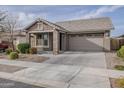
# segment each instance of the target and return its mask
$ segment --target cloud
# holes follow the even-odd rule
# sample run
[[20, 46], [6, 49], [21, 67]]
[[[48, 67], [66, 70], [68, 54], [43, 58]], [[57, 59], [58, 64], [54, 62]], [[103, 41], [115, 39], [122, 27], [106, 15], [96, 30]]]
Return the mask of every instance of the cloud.
[[37, 18], [44, 18], [42, 19], [46, 18], [47, 14], [45, 13], [41, 13], [37, 14], [33, 13], [28, 13], [21, 12], [17, 13], [19, 20], [18, 18], [19, 22], [23, 23], [23, 25], [26, 25], [31, 22]]
[[124, 7], [124, 6], [103, 6], [95, 10], [93, 10], [81, 17], [84, 18], [91, 18], [100, 16], [106, 13], [114, 12], [115, 11], [123, 7]]

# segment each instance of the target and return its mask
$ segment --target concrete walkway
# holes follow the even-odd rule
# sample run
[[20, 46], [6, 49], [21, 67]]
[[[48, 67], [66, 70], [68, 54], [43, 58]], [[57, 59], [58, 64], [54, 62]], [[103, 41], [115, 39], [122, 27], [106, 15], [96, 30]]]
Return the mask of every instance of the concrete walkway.
[[[76, 53], [72, 54], [72, 52], [69, 56], [69, 53], [65, 53], [57, 56], [49, 55], [43, 55], [45, 56], [49, 56], [50, 58], [50, 60], [48, 60], [42, 63], [27, 62], [21, 61], [16, 61], [4, 60], [0, 59], [0, 64], [17, 66], [26, 67], [28, 68], [12, 73], [10, 73], [0, 72], [0, 78], [3, 78], [13, 80], [30, 84], [43, 87], [61, 87], [59, 88], [66, 87], [76, 87], [74, 88], [81, 87], [85, 87], [90, 88], [88, 87], [94, 88], [92, 87], [101, 88], [110, 87], [109, 78], [109, 77], [116, 78], [122, 77], [124, 76], [124, 72], [122, 71], [110, 70], [106, 69], [106, 66], [105, 57], [104, 53]], [[97, 60], [96, 58], [97, 56]]]

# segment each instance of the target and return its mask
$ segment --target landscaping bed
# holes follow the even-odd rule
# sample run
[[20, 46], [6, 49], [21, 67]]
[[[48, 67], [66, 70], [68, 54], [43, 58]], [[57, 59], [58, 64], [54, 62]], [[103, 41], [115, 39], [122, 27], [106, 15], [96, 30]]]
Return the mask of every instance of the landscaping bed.
[[32, 55], [28, 54], [30, 55], [25, 54], [21, 54], [20, 56], [19, 54], [19, 59], [15, 59], [21, 61], [34, 62], [41, 63], [46, 60], [50, 58], [42, 56], [34, 55]]
[[120, 79], [110, 78], [111, 86], [113, 88], [124, 88], [124, 78], [122, 79]]
[[[112, 69], [117, 70], [124, 71], [123, 67], [124, 65], [124, 60], [121, 58], [117, 56], [116, 52], [108, 52], [110, 53], [105, 53], [106, 58], [107, 66], [108, 69]], [[110, 83], [112, 88], [120, 88], [120, 87], [117, 83], [118, 79], [112, 78], [110, 78]]]
[[[35, 55], [37, 54], [32, 55], [28, 54], [19, 54], [19, 58], [14, 60], [18, 61], [22, 61], [33, 62], [41, 63], [46, 60], [50, 58], [42, 56]], [[6, 59], [10, 60], [8, 56], [9, 55], [1, 54], [0, 55], [0, 59]]]
[[121, 65], [124, 66], [124, 60], [123, 59], [118, 57], [116, 53], [117, 52], [108, 52], [110, 53], [105, 53], [107, 64], [107, 68], [110, 69], [115, 69], [116, 64], [117, 65]]

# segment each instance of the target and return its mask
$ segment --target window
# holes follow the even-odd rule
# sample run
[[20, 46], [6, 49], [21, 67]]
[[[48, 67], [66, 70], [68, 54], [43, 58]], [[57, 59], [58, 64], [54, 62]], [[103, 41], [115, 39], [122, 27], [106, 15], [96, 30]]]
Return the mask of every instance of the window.
[[36, 46], [46, 46], [44, 47], [48, 46], [48, 42], [49, 38], [48, 37], [48, 33], [40, 33], [42, 34], [37, 34]]
[[48, 46], [48, 33], [45, 33], [43, 36], [43, 38], [44, 46]]

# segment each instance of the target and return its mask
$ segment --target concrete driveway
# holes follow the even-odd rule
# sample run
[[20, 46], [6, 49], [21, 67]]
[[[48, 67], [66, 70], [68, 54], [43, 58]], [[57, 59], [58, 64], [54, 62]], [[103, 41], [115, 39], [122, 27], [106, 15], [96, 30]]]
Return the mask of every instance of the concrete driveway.
[[38, 85], [44, 87], [75, 87], [75, 88], [79, 87], [83, 88], [84, 87], [91, 88], [95, 87], [96, 88], [103, 87], [101, 88], [110, 87], [109, 78], [104, 70], [106, 69], [106, 65], [105, 56], [104, 52], [82, 52], [66, 52], [64, 53], [59, 55], [45, 54], [41, 55], [44, 56], [50, 57], [50, 59], [42, 63], [24, 62], [12, 62], [5, 60], [0, 60], [0, 64], [13, 65], [18, 66], [27, 67], [27, 69], [21, 70], [10, 74], [6, 73], [0, 73], [0, 77], [18, 81], [35, 85]]
[[66, 65], [83, 66], [81, 67], [93, 67], [102, 68], [106, 68], [106, 65], [105, 56], [104, 52], [65, 52], [65, 53], [55, 56], [51, 54], [44, 54], [44, 56], [48, 56], [52, 59], [46, 61], [45, 63], [55, 64]]
[[106, 69], [105, 53], [103, 52], [66, 52], [64, 53], [56, 56], [50, 55], [52, 56], [44, 54], [44, 56], [48, 56], [52, 58], [51, 59], [46, 61], [45, 63], [52, 64], [64, 65], [69, 66], [76, 66], [80, 68], [80, 71], [74, 76], [72, 80], [70, 80], [70, 86], [68, 87], [110, 87], [109, 79], [110, 78], [99, 75], [95, 75], [91, 73], [98, 73], [95, 71], [91, 71], [90, 73], [88, 72], [89, 68], [94, 69]]

